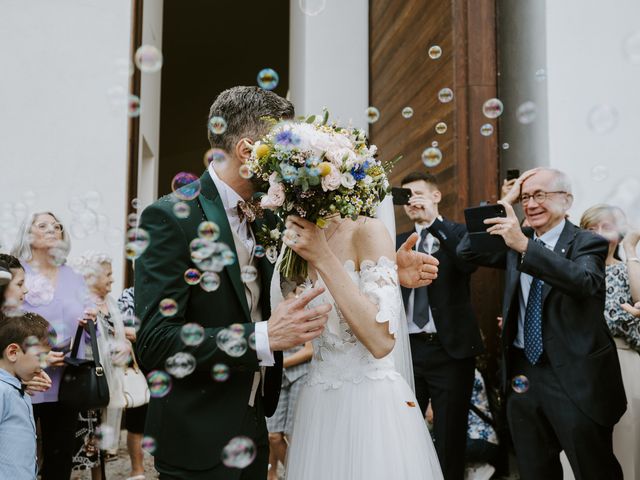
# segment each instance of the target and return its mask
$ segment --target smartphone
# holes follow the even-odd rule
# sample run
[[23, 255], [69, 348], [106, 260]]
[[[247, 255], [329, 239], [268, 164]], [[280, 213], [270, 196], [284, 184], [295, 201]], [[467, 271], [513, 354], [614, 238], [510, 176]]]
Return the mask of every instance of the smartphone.
[[506, 250], [507, 246], [501, 236], [488, 234], [486, 230], [491, 226], [484, 223], [484, 219], [499, 217], [506, 217], [506, 211], [503, 205], [497, 204], [491, 204], [468, 208], [464, 210], [465, 218], [471, 246], [471, 250], [477, 252], [498, 252]]
[[509, 180], [516, 179], [520, 177], [520, 173], [519, 169], [509, 169], [507, 170], [506, 179]]
[[395, 187], [392, 187], [392, 196], [394, 205], [407, 205], [412, 195], [411, 189]]

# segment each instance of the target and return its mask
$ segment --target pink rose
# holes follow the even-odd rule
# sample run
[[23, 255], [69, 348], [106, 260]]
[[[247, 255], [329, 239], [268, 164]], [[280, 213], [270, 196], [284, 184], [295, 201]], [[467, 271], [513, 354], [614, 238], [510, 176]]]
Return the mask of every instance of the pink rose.
[[341, 183], [341, 175], [339, 170], [333, 165], [331, 165], [329, 173], [321, 178], [321, 184], [323, 191], [335, 190], [340, 187]]
[[269, 209], [274, 209], [283, 205], [285, 198], [285, 193], [283, 185], [281, 183], [271, 184], [268, 190], [267, 195], [263, 196], [261, 200], [261, 207]]

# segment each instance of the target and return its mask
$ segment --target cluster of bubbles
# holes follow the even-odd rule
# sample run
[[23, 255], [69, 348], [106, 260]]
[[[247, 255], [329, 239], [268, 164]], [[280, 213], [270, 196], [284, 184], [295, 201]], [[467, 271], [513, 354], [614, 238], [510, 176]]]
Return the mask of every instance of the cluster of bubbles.
[[244, 336], [245, 331], [242, 324], [234, 324], [226, 328], [220, 330], [216, 336], [216, 343], [219, 348], [228, 355], [232, 357], [240, 357], [245, 354], [248, 348], [248, 343]]
[[257, 453], [257, 449], [255, 444], [251, 438], [244, 436], [238, 436], [231, 439], [227, 445], [223, 449], [221, 453], [221, 460], [226, 467], [242, 469], [247, 467], [255, 460]]

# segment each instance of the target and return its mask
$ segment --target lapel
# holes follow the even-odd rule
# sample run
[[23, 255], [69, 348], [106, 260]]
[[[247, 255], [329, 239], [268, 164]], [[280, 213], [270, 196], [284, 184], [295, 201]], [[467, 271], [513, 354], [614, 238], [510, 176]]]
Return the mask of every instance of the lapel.
[[[577, 233], [577, 228], [573, 224], [566, 220], [565, 226], [562, 231], [553, 251], [556, 254], [562, 257], [566, 257], [570, 246], [574, 239]], [[546, 281], [543, 285], [542, 294], [542, 304], [544, 305], [545, 300], [552, 288]]]
[[[519, 295], [521, 271], [517, 268], [520, 261], [520, 256], [516, 251], [509, 249], [507, 252], [507, 263], [505, 283], [505, 298], [508, 299], [507, 312], [502, 315], [506, 317], [504, 320], [506, 323], [506, 319], [510, 317], [510, 310], [513, 303], [513, 295]], [[527, 238], [532, 238], [533, 234], [533, 229], [526, 227], [522, 230]]]
[[246, 298], [244, 286], [241, 279], [239, 262], [237, 260], [238, 257], [228, 219], [221, 199], [208, 171], [205, 172], [200, 179], [201, 185], [201, 191], [198, 200], [205, 215], [208, 220], [217, 224], [220, 229], [220, 234], [219, 241], [228, 245], [236, 257], [236, 262], [224, 268], [229, 277], [235, 292], [243, 308], [245, 315], [249, 322], [252, 320]]

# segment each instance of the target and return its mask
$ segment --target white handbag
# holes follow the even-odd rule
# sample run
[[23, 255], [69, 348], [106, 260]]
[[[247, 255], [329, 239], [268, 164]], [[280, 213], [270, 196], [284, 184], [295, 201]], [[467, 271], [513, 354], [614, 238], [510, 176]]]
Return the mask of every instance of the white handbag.
[[132, 350], [132, 365], [125, 369], [123, 379], [123, 389], [126, 408], [133, 408], [141, 406], [148, 403], [150, 399], [150, 392], [146, 377], [140, 369], [137, 362], [135, 355]]

